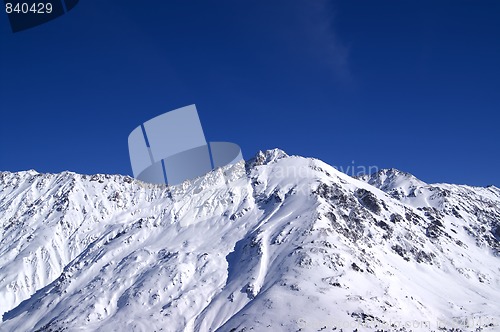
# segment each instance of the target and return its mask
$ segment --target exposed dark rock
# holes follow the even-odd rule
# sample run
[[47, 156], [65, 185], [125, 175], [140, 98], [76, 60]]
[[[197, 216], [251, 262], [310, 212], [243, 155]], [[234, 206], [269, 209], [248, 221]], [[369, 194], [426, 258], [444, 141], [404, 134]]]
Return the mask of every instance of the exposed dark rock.
[[377, 224], [377, 226], [388, 232], [392, 232], [392, 228], [386, 223], [383, 221], [378, 221]]
[[361, 321], [361, 323], [373, 322], [374, 321], [382, 322], [380, 319], [370, 314], [366, 314], [362, 312], [356, 313], [358, 312], [353, 312], [352, 314], [351, 312], [351, 317], [355, 318], [357, 322], [358, 321]]
[[394, 245], [390, 248], [393, 250], [400, 256], [407, 261], [411, 260], [407, 257], [406, 252], [407, 251], [398, 244]]
[[403, 221], [403, 217], [400, 215], [396, 213], [392, 213], [390, 217], [390, 221], [394, 223], [402, 222]]
[[405, 217], [407, 221], [411, 222], [416, 225], [423, 224], [423, 219], [415, 213], [410, 210], [411, 209], [405, 208]]
[[437, 238], [441, 235], [447, 235], [449, 238], [449, 235], [443, 231], [443, 224], [438, 220], [434, 220], [427, 226], [426, 231], [426, 235], [430, 238]]
[[419, 251], [415, 256], [416, 259], [418, 263], [427, 263], [432, 264], [433, 257], [435, 257], [435, 254], [431, 253], [427, 254], [427, 253], [423, 251]]
[[356, 263], [352, 263], [351, 266], [353, 270], [360, 272], [364, 272], [365, 271], [358, 266], [357, 265]]
[[496, 227], [492, 229], [492, 233], [496, 240], [499, 241], [500, 241], [500, 225], [497, 225]]
[[352, 199], [346, 195], [343, 191], [341, 187], [336, 184], [327, 185], [326, 183], [321, 183], [318, 187], [313, 193], [336, 205], [336, 206], [345, 208], [352, 204]]
[[360, 189], [355, 190], [355, 195], [363, 206], [372, 212], [376, 214], [380, 214], [381, 210], [381, 206], [376, 197], [373, 193], [365, 189]]

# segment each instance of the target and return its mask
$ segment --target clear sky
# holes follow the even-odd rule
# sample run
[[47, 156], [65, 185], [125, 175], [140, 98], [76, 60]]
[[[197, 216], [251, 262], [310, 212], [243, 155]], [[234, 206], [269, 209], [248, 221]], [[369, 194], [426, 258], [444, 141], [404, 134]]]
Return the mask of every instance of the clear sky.
[[278, 147], [289, 153], [315, 157], [337, 167], [360, 166], [394, 167], [411, 173], [427, 182], [446, 182], [475, 185], [500, 185], [500, 1], [440, 1], [327, 1], [323, 0], [199, 1], [98, 1], [83, 0], [64, 16], [36, 28], [12, 34], [6, 14], [0, 14], [0, 170], [15, 171], [33, 169], [42, 172], [72, 171], [89, 174], [96, 173], [131, 174], [127, 144], [127, 136], [136, 126], [157, 115], [195, 102], [208, 141], [229, 141], [239, 144], [246, 159], [260, 150]]

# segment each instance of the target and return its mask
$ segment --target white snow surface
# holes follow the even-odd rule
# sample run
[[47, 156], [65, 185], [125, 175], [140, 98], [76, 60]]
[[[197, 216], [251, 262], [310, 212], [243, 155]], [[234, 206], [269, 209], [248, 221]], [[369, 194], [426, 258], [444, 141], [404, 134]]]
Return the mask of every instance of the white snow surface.
[[212, 171], [204, 176], [173, 187], [148, 184], [121, 175], [40, 174], [36, 171], [0, 173], [0, 331], [351, 331], [500, 331], [500, 190], [495, 187], [475, 187], [445, 184], [427, 184], [408, 174], [392, 169], [354, 179], [319, 160], [287, 155], [280, 149], [260, 152], [252, 160]]

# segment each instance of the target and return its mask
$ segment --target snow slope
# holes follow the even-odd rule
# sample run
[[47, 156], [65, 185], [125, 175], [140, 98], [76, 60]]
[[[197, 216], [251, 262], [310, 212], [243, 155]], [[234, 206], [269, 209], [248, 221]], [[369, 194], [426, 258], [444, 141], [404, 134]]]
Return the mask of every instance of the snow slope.
[[493, 187], [482, 188], [444, 184], [427, 184], [406, 173], [392, 169], [355, 179], [318, 160], [286, 155], [282, 150], [260, 152], [252, 161], [215, 170], [200, 178], [172, 187], [146, 184], [128, 177], [115, 175], [41, 174], [34, 171], [14, 173], [0, 171], [0, 312], [3, 316], [0, 331], [331, 331], [391, 331], [468, 330], [500, 331], [500, 189]]

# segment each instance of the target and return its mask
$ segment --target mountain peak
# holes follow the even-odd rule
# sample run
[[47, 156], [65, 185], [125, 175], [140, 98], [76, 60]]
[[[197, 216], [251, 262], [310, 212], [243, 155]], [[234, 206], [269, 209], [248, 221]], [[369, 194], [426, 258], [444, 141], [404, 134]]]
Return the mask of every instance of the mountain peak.
[[409, 179], [416, 179], [418, 180], [415, 176], [407, 172], [405, 172], [395, 168], [388, 168], [384, 169], [381, 169], [375, 173], [363, 175], [357, 178], [359, 179], [363, 179], [365, 182], [370, 179], [382, 179], [380, 178], [389, 179], [403, 178], [402, 177]]
[[275, 149], [265, 150], [266, 151], [259, 150], [255, 156], [247, 162], [252, 166], [257, 166], [271, 164], [277, 161], [277, 160], [285, 158], [290, 156], [287, 153], [282, 150], [278, 148], [273, 148]]
[[382, 169], [373, 174], [358, 177], [358, 179], [363, 181], [381, 190], [386, 192], [396, 198], [415, 195], [415, 190], [421, 187], [427, 186], [427, 183], [420, 180], [411, 174], [394, 168], [390, 168], [388, 169]]

